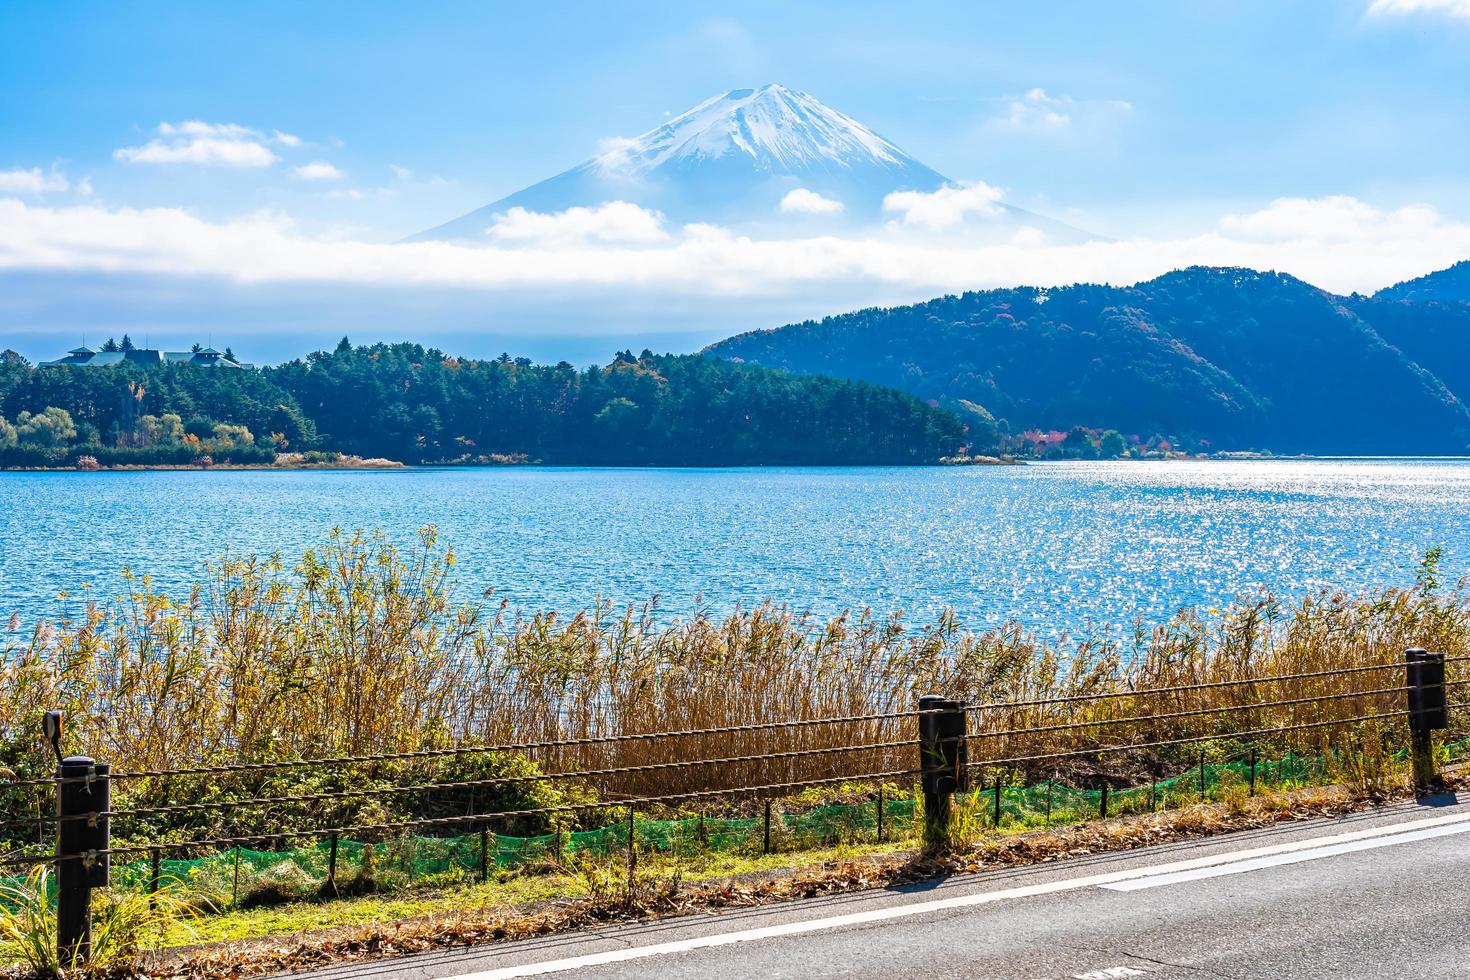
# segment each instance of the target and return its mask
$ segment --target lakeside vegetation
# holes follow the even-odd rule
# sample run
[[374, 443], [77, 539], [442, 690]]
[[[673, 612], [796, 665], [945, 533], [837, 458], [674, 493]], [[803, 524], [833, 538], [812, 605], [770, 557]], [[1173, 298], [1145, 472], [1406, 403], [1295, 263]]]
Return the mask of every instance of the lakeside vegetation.
[[[68, 751], [86, 750], [125, 769], [415, 751], [462, 744], [508, 744], [901, 711], [930, 691], [978, 703], [1123, 691], [1395, 662], [1406, 647], [1425, 646], [1453, 657], [1470, 652], [1470, 603], [1464, 593], [1439, 589], [1432, 553], [1419, 586], [1357, 597], [1322, 592], [1289, 604], [1269, 595], [1243, 599], [1219, 615], [1187, 609], [1166, 624], [1048, 643], [1015, 624], [973, 633], [948, 614], [930, 625], [863, 611], [822, 622], [768, 605], [717, 618], [662, 621], [649, 608], [619, 611], [600, 604], [577, 616], [512, 616], [505, 605], [458, 604], [450, 598], [454, 555], [427, 529], [415, 547], [402, 552], [380, 535], [339, 534], [291, 564], [276, 558], [230, 559], [187, 595], [161, 595], [145, 578], [131, 579], [132, 595], [115, 607], [88, 606], [75, 617], [22, 631], [17, 618], [0, 636], [0, 765], [22, 776], [47, 774], [50, 764], [37, 739], [40, 711], [58, 707], [75, 719]], [[581, 787], [592, 793], [683, 792], [755, 784], [778, 773], [761, 762], [735, 766], [630, 774]], [[1150, 706], [1122, 698], [980, 715], [985, 730], [1123, 717]], [[667, 761], [663, 743], [637, 740], [596, 745], [575, 759], [575, 766], [601, 768]], [[812, 748], [894, 736], [893, 722], [879, 720], [842, 728], [818, 727], [792, 732], [787, 748]], [[1184, 692], [1169, 701], [1174, 710], [1248, 704], [1260, 694], [1246, 686]], [[765, 745], [760, 734], [690, 738], [679, 751], [733, 755]], [[1182, 719], [1170, 731], [1229, 739], [1242, 719], [1221, 712]], [[1352, 690], [1332, 677], [1292, 681], [1271, 691], [1281, 698]], [[820, 757], [783, 760], [778, 775], [786, 781], [830, 774]], [[1325, 703], [1326, 717], [1397, 704], [1391, 695]], [[1096, 745], [1097, 732], [1080, 729], [1048, 737], [1051, 748]], [[854, 752], [853, 766], [909, 763], [904, 752]], [[1314, 750], [1312, 732], [1287, 733], [1265, 748]], [[1040, 736], [1005, 736], [990, 749], [1021, 750]], [[243, 783], [193, 787], [195, 793], [257, 792]], [[1112, 761], [1117, 776], [1167, 757]], [[382, 778], [440, 778], [414, 764]], [[1252, 710], [1256, 728], [1280, 719], [1282, 712]], [[552, 768], [571, 762], [550, 753], [533, 761]]]
[[601, 465], [929, 464], [967, 445], [965, 426], [956, 415], [901, 392], [859, 382], [800, 376], [701, 357], [622, 353], [605, 367], [541, 366], [524, 359], [467, 360], [408, 343], [354, 347], [344, 339], [334, 350], [262, 370], [209, 371], [183, 364], [33, 367], [11, 353], [0, 359], [0, 467], [187, 465], [196, 463], [271, 464], [283, 453], [329, 452], [412, 463], [502, 464], [524, 462]]

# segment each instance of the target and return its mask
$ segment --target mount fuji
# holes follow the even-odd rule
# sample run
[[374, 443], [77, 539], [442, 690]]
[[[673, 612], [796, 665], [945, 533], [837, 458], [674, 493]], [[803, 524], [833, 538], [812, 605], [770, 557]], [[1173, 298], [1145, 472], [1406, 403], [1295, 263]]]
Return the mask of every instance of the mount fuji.
[[[545, 214], [622, 202], [658, 212], [671, 224], [708, 223], [773, 234], [811, 234], [878, 224], [895, 216], [884, 208], [885, 197], [900, 191], [930, 194], [957, 185], [860, 123], [811, 96], [773, 83], [757, 89], [737, 89], [715, 96], [637, 138], [608, 141], [603, 152], [580, 165], [406, 240], [489, 244], [490, 227], [514, 208]], [[1091, 237], [1073, 227], [994, 200], [982, 205], [984, 229], [1006, 236], [1031, 228], [1053, 241], [1078, 241]]]

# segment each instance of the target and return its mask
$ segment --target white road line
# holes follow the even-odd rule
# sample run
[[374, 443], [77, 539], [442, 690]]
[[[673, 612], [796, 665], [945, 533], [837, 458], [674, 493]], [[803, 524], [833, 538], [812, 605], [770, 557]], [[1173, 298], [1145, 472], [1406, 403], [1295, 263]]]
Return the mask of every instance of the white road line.
[[1422, 840], [1437, 838], [1470, 831], [1470, 822], [1466, 822], [1375, 838], [1313, 848], [1309, 850], [1238, 861], [1199, 869], [1152, 875], [1148, 877], [1101, 885], [1105, 889], [1126, 892], [1253, 871], [1275, 866], [1299, 863], [1357, 851], [1373, 849]]
[[1149, 866], [930, 901], [914, 902], [890, 907], [653, 944], [463, 974], [448, 980], [510, 980], [704, 949], [905, 918], [930, 913], [990, 904], [1004, 900], [1039, 896], [1173, 874], [1280, 855], [1295, 854], [1381, 838], [1404, 837], [1413, 832], [1454, 827], [1444, 833], [1470, 831], [1470, 818], [1464, 812], [1387, 826]]

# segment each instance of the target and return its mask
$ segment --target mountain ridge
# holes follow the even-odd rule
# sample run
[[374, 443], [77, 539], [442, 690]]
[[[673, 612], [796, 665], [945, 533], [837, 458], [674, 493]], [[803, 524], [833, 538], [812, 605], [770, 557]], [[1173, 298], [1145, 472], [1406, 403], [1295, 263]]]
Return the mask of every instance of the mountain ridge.
[[1017, 432], [1030, 428], [1112, 427], [1146, 438], [1152, 434], [1177, 435], [1212, 448], [1318, 453], [1463, 452], [1470, 443], [1470, 368], [1460, 369], [1459, 353], [1469, 353], [1470, 313], [1443, 308], [1433, 332], [1424, 305], [1337, 296], [1288, 275], [1244, 269], [1195, 266], [1126, 287], [1081, 284], [1051, 289], [1024, 287], [964, 293], [909, 306], [867, 310], [731, 337], [706, 348], [708, 354], [804, 373], [821, 373], [891, 385], [939, 403], [974, 402]]
[[1470, 260], [1462, 260], [1447, 268], [1389, 286], [1373, 294], [1374, 300], [1461, 303], [1470, 302]]

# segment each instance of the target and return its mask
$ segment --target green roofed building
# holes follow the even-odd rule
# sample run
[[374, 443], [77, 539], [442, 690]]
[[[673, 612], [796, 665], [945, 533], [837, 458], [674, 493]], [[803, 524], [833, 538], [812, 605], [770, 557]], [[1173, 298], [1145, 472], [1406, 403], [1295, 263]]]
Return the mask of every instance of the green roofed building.
[[140, 348], [110, 351], [94, 351], [84, 345], [69, 351], [64, 358], [40, 363], [40, 367], [72, 366], [81, 367], [111, 367], [126, 363], [145, 365], [162, 364], [187, 364], [194, 367], [238, 370], [252, 368], [252, 365], [236, 361], [211, 347], [188, 351], [167, 351]]

